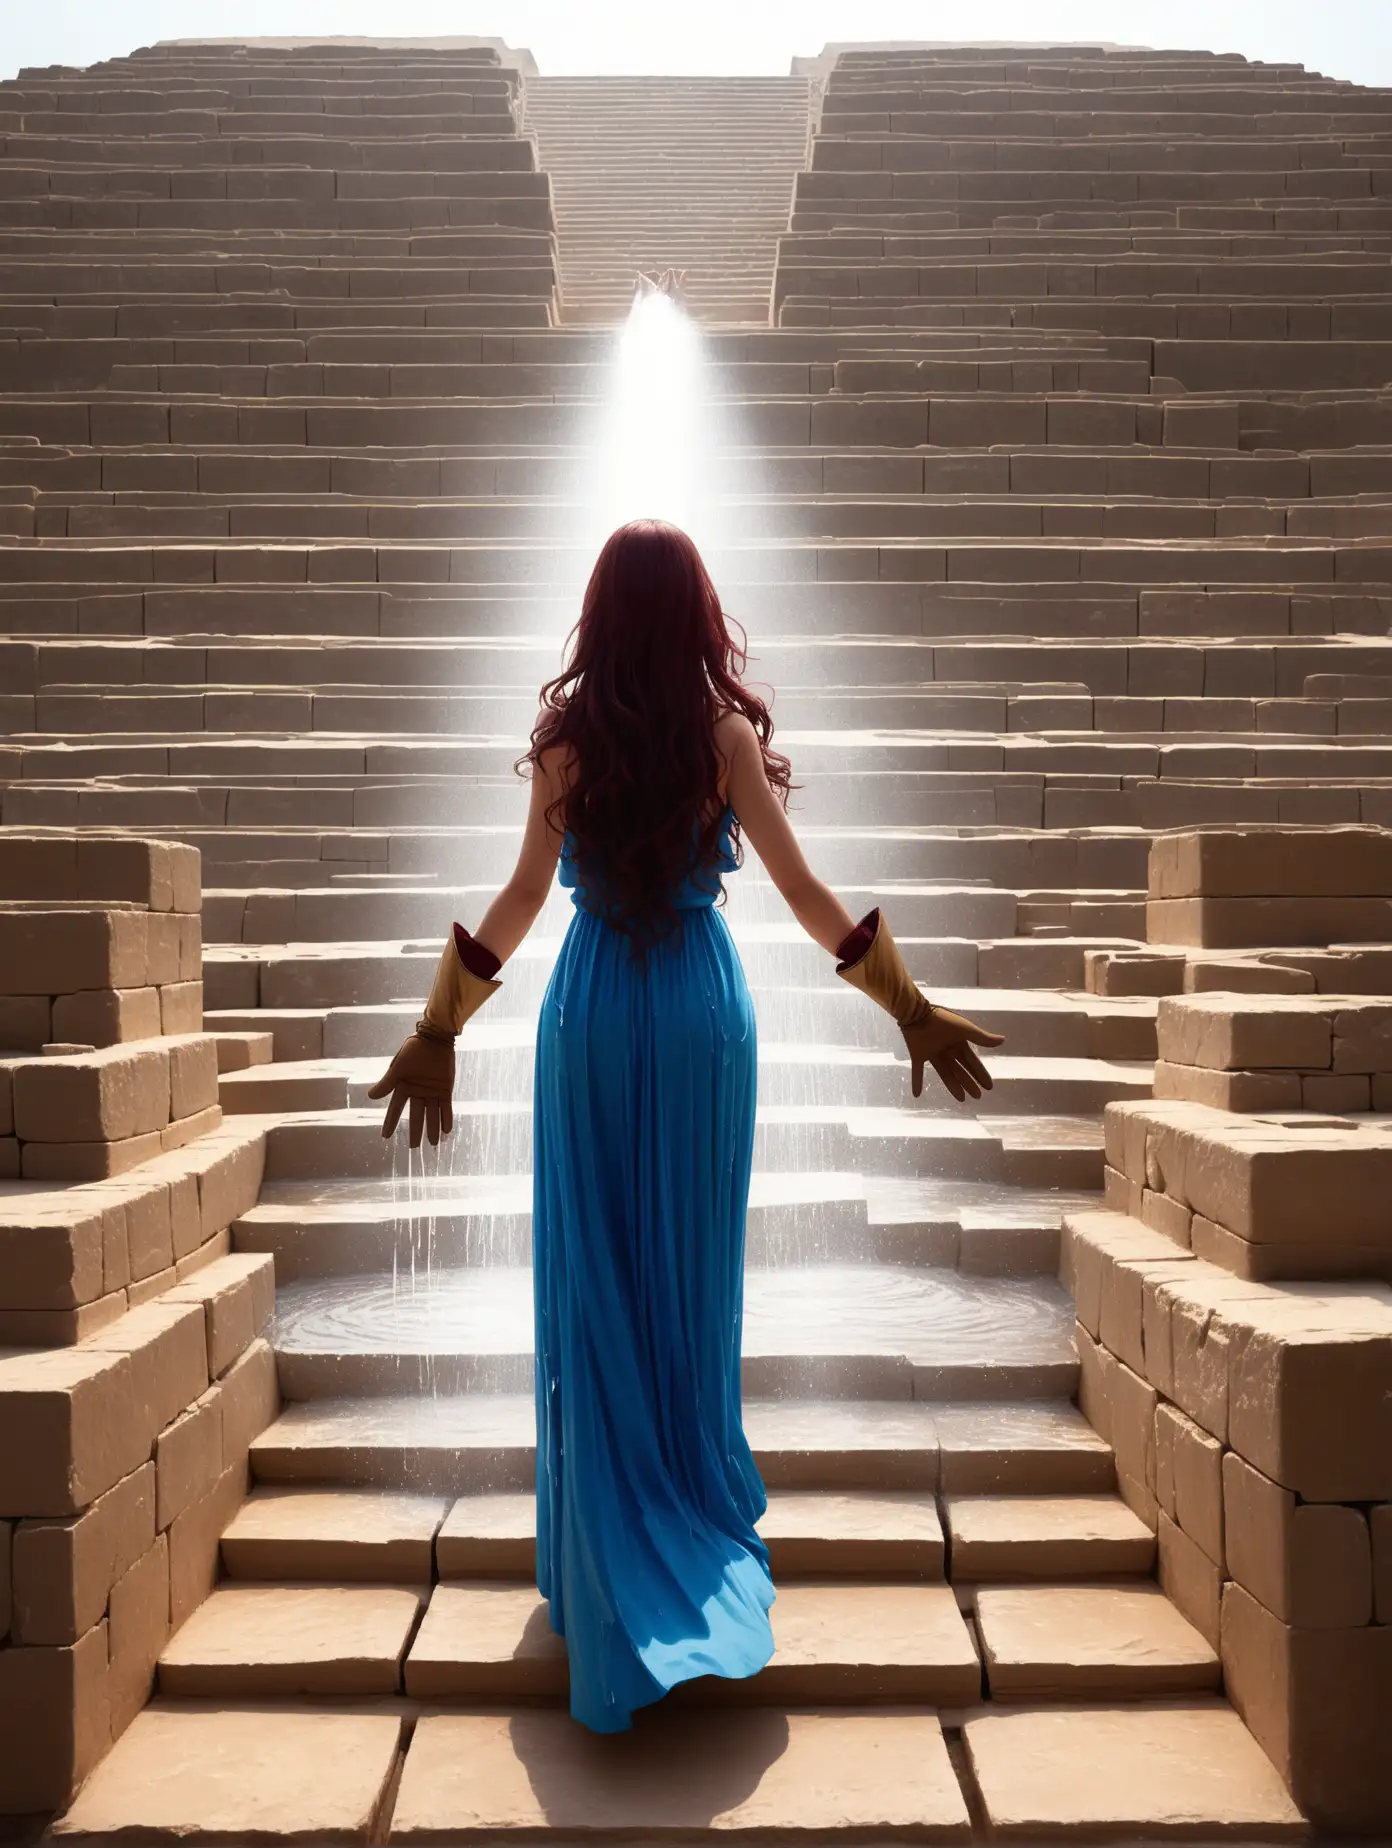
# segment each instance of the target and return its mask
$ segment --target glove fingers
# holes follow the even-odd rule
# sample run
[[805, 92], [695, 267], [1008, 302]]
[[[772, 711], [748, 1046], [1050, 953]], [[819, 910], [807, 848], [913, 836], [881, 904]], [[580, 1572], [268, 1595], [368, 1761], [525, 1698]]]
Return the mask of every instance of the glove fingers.
[[921, 1054], [912, 1054], [911, 1059], [912, 1068], [911, 1083], [912, 1096], [916, 1098], [922, 1095], [925, 1061]]
[[963, 1088], [967, 1096], [973, 1099], [979, 1098], [982, 1094], [981, 1087], [967, 1066], [957, 1057], [954, 1061], [954, 1073], [958, 1082]]
[[439, 1101], [435, 1099], [426, 1099], [425, 1104], [425, 1137], [430, 1146], [438, 1146], [441, 1130], [441, 1109]]
[[932, 1062], [939, 1077], [944, 1086], [957, 1101], [964, 1101], [965, 1093], [959, 1080], [955, 1064], [946, 1054], [939, 1054]]
[[421, 1096], [417, 1095], [410, 1098], [409, 1124], [409, 1146], [413, 1149], [419, 1148], [421, 1143], [425, 1112], [425, 1099]]
[[969, 1021], [964, 1021], [965, 1038], [974, 1044], [986, 1047], [995, 1047], [1004, 1043], [1005, 1036], [980, 1027]]
[[372, 1100], [377, 1100], [387, 1095], [394, 1087], [395, 1058], [380, 1079], [368, 1090], [367, 1097]]
[[447, 1137], [452, 1133], [454, 1119], [451, 1100], [447, 1097], [441, 1100], [441, 1135]]
[[970, 1046], [964, 1043], [956, 1052], [959, 1063], [985, 1089], [993, 1089], [993, 1080], [984, 1064]]
[[398, 1087], [393, 1090], [385, 1116], [382, 1133], [384, 1138], [390, 1138], [398, 1123], [405, 1105], [407, 1095], [404, 1088]]

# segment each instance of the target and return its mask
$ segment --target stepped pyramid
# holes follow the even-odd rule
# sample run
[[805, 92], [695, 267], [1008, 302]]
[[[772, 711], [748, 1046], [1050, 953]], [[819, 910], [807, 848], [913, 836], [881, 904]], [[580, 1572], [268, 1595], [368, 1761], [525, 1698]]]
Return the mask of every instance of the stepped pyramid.
[[[0, 1202], [0, 1709], [0, 1812], [49, 1817], [61, 1837], [368, 1840], [1249, 1838], [1392, 1826], [1384, 1721], [1392, 1705], [1392, 1130], [1392, 743], [1392, 93], [1235, 56], [1103, 46], [835, 48], [781, 80], [550, 78], [498, 40], [179, 42], [0, 83]], [[584, 1736], [564, 1715], [565, 1661], [531, 1586], [530, 1062], [535, 1010], [567, 913], [558, 893], [462, 1048], [456, 1135], [437, 1158], [385, 1144], [364, 1093], [416, 1015], [444, 933], [509, 870], [524, 810], [512, 766], [575, 610], [580, 485], [635, 269], [682, 268], [721, 410], [719, 585], [776, 697], [808, 857], [856, 914], [883, 900], [917, 979], [1008, 1038], [979, 1110], [912, 1100], [881, 1020], [833, 979], [751, 857], [728, 907], [760, 1016], [762, 1055], [743, 1357], [748, 1429], [769, 1489], [777, 1657], [752, 1683], [695, 1685], [618, 1741]]]

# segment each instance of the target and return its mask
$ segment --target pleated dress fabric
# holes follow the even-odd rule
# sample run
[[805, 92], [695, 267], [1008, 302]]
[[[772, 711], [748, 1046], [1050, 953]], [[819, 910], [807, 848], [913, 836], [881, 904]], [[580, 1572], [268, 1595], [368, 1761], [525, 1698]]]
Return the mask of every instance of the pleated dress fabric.
[[625, 1731], [634, 1711], [697, 1676], [745, 1677], [771, 1657], [769, 1558], [754, 1528], [766, 1499], [741, 1423], [740, 1363], [745, 1219], [753, 1150], [757, 1043], [751, 1000], [737, 951], [715, 903], [720, 874], [734, 869], [727, 809], [720, 861], [677, 893], [683, 928], [639, 964], [626, 937], [590, 908], [567, 838], [559, 870], [577, 905], [540, 1010], [534, 1090], [534, 1257], [537, 1454], [537, 1581], [569, 1656], [571, 1714], [597, 1733]]

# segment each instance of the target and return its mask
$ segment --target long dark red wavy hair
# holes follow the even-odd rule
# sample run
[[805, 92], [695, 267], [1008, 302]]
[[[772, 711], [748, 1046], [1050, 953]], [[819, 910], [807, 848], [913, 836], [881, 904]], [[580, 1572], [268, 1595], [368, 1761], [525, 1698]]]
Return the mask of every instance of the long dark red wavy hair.
[[[592, 572], [561, 674], [541, 688], [541, 711], [519, 769], [556, 745], [570, 746], [566, 788], [551, 810], [553, 825], [569, 829], [590, 902], [643, 950], [674, 931], [680, 918], [671, 896], [685, 877], [711, 868], [718, 852], [723, 816], [713, 724], [727, 711], [745, 713], [759, 737], [769, 782], [785, 804], [791, 784], [789, 760], [769, 748], [774, 726], [767, 704], [741, 682], [748, 654], [744, 631], [728, 619], [696, 546], [683, 531], [662, 521], [644, 518], [622, 526], [605, 542]], [[743, 857], [735, 824], [735, 854]]]

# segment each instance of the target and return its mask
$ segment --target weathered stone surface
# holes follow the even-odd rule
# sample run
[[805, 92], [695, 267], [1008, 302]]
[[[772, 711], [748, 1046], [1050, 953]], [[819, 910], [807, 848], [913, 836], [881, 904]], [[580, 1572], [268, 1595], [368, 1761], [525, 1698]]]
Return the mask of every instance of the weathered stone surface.
[[156, 1534], [156, 1466], [145, 1463], [94, 1501], [79, 1517], [65, 1520], [28, 1520], [17, 1523], [13, 1539], [14, 1640], [32, 1644], [73, 1644], [102, 1618], [113, 1586], [153, 1548]]
[[109, 1667], [108, 1690], [112, 1736], [118, 1738], [145, 1704], [154, 1686], [156, 1666], [169, 1635], [169, 1562], [167, 1537], [161, 1532], [151, 1549], [115, 1583], [111, 1591], [108, 1620]]
[[415, 1729], [393, 1815], [392, 1840], [437, 1841], [523, 1836], [528, 1832], [634, 1835], [649, 1840], [687, 1839], [695, 1832], [734, 1837], [774, 1834], [809, 1840], [845, 1834], [872, 1837], [904, 1834], [927, 1840], [966, 1840], [971, 1827], [936, 1715], [920, 1713], [655, 1712], [621, 1741], [589, 1734], [560, 1713], [526, 1708], [518, 1713], [427, 1715]]
[[101, 1621], [70, 1647], [12, 1647], [0, 1651], [0, 1708], [7, 1722], [0, 1736], [0, 1813], [24, 1815], [48, 1811], [64, 1804], [108, 1748], [112, 1732], [108, 1694], [108, 1626]]
[[399, 1686], [401, 1661], [422, 1603], [416, 1591], [382, 1586], [288, 1586], [227, 1584], [218, 1589], [184, 1622], [159, 1658], [160, 1692], [171, 1697], [240, 1697], [275, 1694], [357, 1694], [394, 1692]]
[[1115, 1495], [947, 1497], [945, 1507], [952, 1550], [954, 1581], [961, 1583], [1042, 1578], [1063, 1579], [1149, 1571], [1155, 1556], [1155, 1537], [1145, 1524]]
[[1224, 1588], [1222, 1614], [1222, 1655], [1226, 1691], [1316, 1827], [1338, 1830], [1377, 1830], [1392, 1808], [1392, 1768], [1387, 1755], [1385, 1718], [1392, 1695], [1392, 1629], [1384, 1625], [1335, 1629], [1299, 1629], [1284, 1624], [1238, 1584]]
[[1368, 1519], [1362, 1508], [1337, 1504], [1298, 1503], [1294, 1494], [1268, 1479], [1233, 1451], [1223, 1457], [1224, 1520], [1228, 1541], [1229, 1576], [1285, 1623], [1304, 1629], [1344, 1628], [1368, 1624], [1374, 1615], [1374, 1555]]
[[994, 1698], [1012, 1700], [1106, 1696], [1144, 1697], [1216, 1687], [1220, 1677], [1216, 1652], [1153, 1584], [1139, 1583], [1133, 1586], [1071, 1586], [983, 1587], [977, 1597], [977, 1623], [981, 1635], [988, 1683]]
[[[222, 1560], [229, 1575], [242, 1580], [315, 1579], [377, 1582], [400, 1585], [429, 1584], [432, 1577], [432, 1548], [440, 1547], [440, 1576], [450, 1576], [451, 1563], [442, 1526], [450, 1503], [441, 1498], [352, 1489], [291, 1489], [262, 1487], [242, 1506], [221, 1539]], [[532, 1498], [515, 1498], [526, 1501], [528, 1520], [523, 1525], [531, 1526]]]
[[402, 1722], [394, 1715], [338, 1712], [279, 1705], [263, 1709], [153, 1706], [140, 1715], [82, 1791], [76, 1802], [52, 1824], [55, 1836], [110, 1838], [136, 1836], [170, 1842], [199, 1837], [239, 1840], [289, 1839], [367, 1842], [381, 1812], [398, 1753]]
[[1000, 1837], [1186, 1835], [1199, 1838], [1249, 1837], [1269, 1841], [1303, 1835], [1305, 1822], [1268, 1759], [1232, 1711], [1214, 1700], [1194, 1703], [1064, 1706], [973, 1717], [964, 1726], [964, 1737], [991, 1830]]

